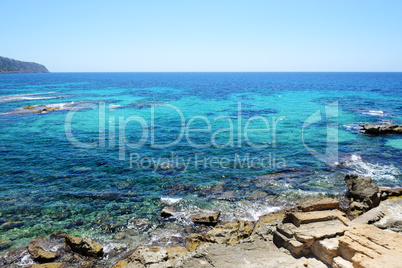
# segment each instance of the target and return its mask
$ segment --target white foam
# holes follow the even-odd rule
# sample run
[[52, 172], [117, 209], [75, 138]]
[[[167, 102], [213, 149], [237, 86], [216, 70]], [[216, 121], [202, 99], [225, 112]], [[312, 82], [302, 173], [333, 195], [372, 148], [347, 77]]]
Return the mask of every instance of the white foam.
[[162, 203], [169, 205], [175, 204], [181, 201], [182, 199], [183, 198], [178, 198], [166, 197], [162, 197], [160, 198]]
[[30, 100], [36, 100], [51, 99], [58, 98], [58, 96], [36, 96], [39, 95], [44, 95], [56, 93], [57, 92], [48, 92], [44, 93], [40, 93], [28, 94], [10, 95], [0, 96], [0, 103], [5, 102], [21, 101]]
[[364, 161], [360, 155], [352, 154], [350, 158], [344, 162], [344, 166], [348, 168], [352, 169], [360, 176], [367, 176], [371, 177], [375, 180], [387, 179], [388, 180], [396, 180], [395, 176], [402, 174], [401, 171], [392, 165], [387, 165], [375, 164]]
[[110, 109], [115, 109], [123, 106], [121, 105], [115, 105], [111, 104], [107, 107]]
[[30, 266], [34, 264], [34, 261], [31, 255], [29, 254], [28, 254], [24, 256], [18, 264], [18, 266], [25, 267]]
[[109, 243], [104, 246], [103, 251], [106, 253], [108, 253], [114, 249], [123, 249], [127, 248], [127, 245], [123, 243]]
[[381, 110], [367, 110], [369, 111], [364, 111], [363, 114], [371, 115], [376, 116], [381, 116], [385, 115], [386, 112]]

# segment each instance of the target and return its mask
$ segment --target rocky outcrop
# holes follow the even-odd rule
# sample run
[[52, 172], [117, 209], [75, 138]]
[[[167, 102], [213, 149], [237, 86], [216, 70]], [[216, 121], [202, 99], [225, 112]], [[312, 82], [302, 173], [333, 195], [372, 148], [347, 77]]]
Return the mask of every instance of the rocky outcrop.
[[383, 125], [367, 124], [363, 124], [365, 125], [361, 125], [361, 126], [363, 130], [366, 134], [376, 135], [393, 134], [402, 134], [402, 125], [388, 124]]
[[361, 177], [357, 175], [349, 175], [349, 174], [345, 176], [345, 180], [346, 186], [348, 190], [348, 194], [351, 200], [350, 208], [355, 215], [359, 215], [369, 210], [374, 207], [378, 206], [380, 202], [380, 198], [379, 187], [374, 183], [372, 181], [371, 177]]
[[[353, 221], [349, 221], [341, 211], [335, 209], [320, 211], [292, 211], [287, 214], [282, 223], [278, 225], [273, 236], [274, 242], [277, 246], [286, 248], [292, 255], [299, 257], [311, 254], [330, 266], [346, 268], [351, 267], [399, 267], [402, 259], [402, 248], [400, 244], [402, 234], [395, 233], [380, 229], [375, 226], [366, 224], [376, 222], [378, 226], [387, 213], [387, 217], [393, 217], [393, 227], [397, 222], [402, 223], [401, 211], [402, 207], [402, 198], [394, 198], [385, 201], [378, 207], [357, 218]], [[357, 176], [349, 176], [346, 181], [358, 187], [351, 187], [353, 196], [359, 200], [368, 200], [373, 203], [373, 194], [378, 192], [378, 186], [376, 191], [370, 178], [361, 178], [361, 184]], [[313, 199], [308, 201], [314, 203]]]
[[65, 238], [65, 242], [73, 251], [78, 253], [84, 255], [84, 256], [99, 257], [103, 256], [103, 247], [91, 240], [92, 239], [86, 238], [72, 237], [67, 235]]
[[32, 256], [35, 261], [44, 262], [50, 262], [56, 259], [58, 255], [59, 255], [57, 251], [51, 250], [52, 246], [50, 242], [43, 237], [38, 237], [28, 243], [28, 251]]
[[[289, 250], [294, 256], [298, 257], [310, 254], [320, 254], [317, 257], [328, 264], [332, 265], [332, 258], [336, 256], [332, 251], [334, 241], [327, 238], [333, 238], [342, 235], [347, 228], [349, 221], [342, 212], [336, 209], [312, 211], [312, 208], [320, 209], [325, 207], [330, 208], [339, 207], [339, 201], [330, 198], [312, 198], [302, 202], [297, 207], [302, 210], [289, 212], [273, 234], [273, 242], [279, 247], [283, 247]], [[307, 211], [303, 213], [303, 205], [306, 201], [309, 205]], [[319, 253], [326, 248], [332, 248], [325, 255]], [[315, 199], [317, 204], [315, 205], [314, 199]]]
[[219, 219], [220, 213], [222, 212], [216, 212], [218, 213], [209, 214], [211, 215], [206, 215], [196, 216], [192, 218], [192, 221], [197, 224], [211, 225], [213, 226], [217, 224]]
[[188, 251], [194, 251], [201, 245], [204, 240], [203, 236], [201, 234], [193, 233], [186, 238], [187, 243], [187, 247]]
[[356, 224], [351, 226], [339, 240], [339, 255], [343, 258], [353, 263], [354, 267], [385, 267], [389, 268], [394, 267], [401, 267], [402, 253], [402, 248], [400, 242], [402, 239], [402, 234], [391, 233], [381, 230], [374, 226], [366, 225]]
[[240, 220], [221, 225], [216, 227], [208, 232], [206, 236], [206, 241], [213, 243], [233, 245], [237, 243], [238, 241], [246, 238], [250, 236], [252, 232], [254, 226], [253, 222]]
[[377, 227], [381, 229], [387, 229], [396, 232], [402, 233], [402, 197], [394, 197], [383, 201], [382, 201], [378, 207], [374, 208], [360, 216], [356, 218], [353, 222], [363, 224], [372, 224]]

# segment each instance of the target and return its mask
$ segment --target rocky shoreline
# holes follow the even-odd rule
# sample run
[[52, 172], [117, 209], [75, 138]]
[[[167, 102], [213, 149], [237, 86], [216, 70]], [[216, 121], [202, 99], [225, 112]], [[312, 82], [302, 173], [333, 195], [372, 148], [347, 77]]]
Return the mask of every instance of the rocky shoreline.
[[[331, 198], [317, 197], [301, 200], [295, 207], [261, 216], [257, 222], [239, 220], [216, 226], [220, 216], [219, 212], [208, 215], [199, 215], [192, 219], [195, 225], [216, 227], [200, 229], [204, 232], [190, 234], [183, 244], [170, 247], [149, 247], [141, 245], [131, 249], [123, 246], [103, 246], [88, 238], [72, 237], [60, 232], [52, 235], [48, 238], [39, 237], [28, 243], [27, 247], [10, 250], [0, 255], [0, 267], [24, 267], [39, 268], [70, 267], [111, 267], [115, 268], [132, 267], [339, 267], [399, 267], [399, 263], [402, 258], [402, 247], [399, 243], [402, 239], [402, 189], [379, 188], [369, 177], [361, 177], [354, 175], [346, 175], [345, 182], [350, 200], [350, 205], [348, 209], [341, 208], [338, 200]], [[173, 208], [165, 207], [161, 213], [161, 217], [171, 217]]]

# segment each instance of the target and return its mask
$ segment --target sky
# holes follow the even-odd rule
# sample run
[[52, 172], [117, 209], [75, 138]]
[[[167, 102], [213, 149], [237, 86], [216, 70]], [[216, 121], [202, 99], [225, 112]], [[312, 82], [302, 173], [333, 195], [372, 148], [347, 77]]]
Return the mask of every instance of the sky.
[[402, 71], [402, 0], [340, 0], [334, 1], [312, 0], [250, 0], [246, 1], [226, 0], [180, 1], [176, 0], [86, 1], [0, 0], [0, 56], [44, 64], [51, 72], [291, 72], [321, 71], [348, 72]]

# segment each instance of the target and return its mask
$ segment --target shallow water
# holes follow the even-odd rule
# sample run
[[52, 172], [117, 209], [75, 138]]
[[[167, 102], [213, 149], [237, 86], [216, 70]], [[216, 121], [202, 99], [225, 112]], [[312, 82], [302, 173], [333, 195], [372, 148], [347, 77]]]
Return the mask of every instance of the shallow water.
[[[0, 76], [0, 239], [7, 242], [1, 251], [22, 245], [34, 237], [50, 234], [60, 230], [71, 234], [85, 235], [108, 241], [117, 234], [137, 229], [129, 219], [138, 218], [148, 221], [147, 233], [141, 229], [133, 235], [148, 241], [161, 241], [182, 229], [193, 228], [189, 220], [195, 212], [221, 210], [223, 220], [252, 219], [310, 195], [342, 195], [345, 191], [343, 176], [348, 173], [371, 176], [378, 185], [394, 187], [402, 186], [402, 164], [401, 139], [397, 136], [374, 137], [360, 134], [360, 123], [402, 123], [402, 73], [53, 73], [48, 74], [16, 74]], [[159, 214], [164, 205], [174, 205], [177, 211], [172, 222], [161, 221]], [[33, 105], [40, 110], [44, 107], [59, 108], [55, 111], [36, 113], [23, 107]]]

